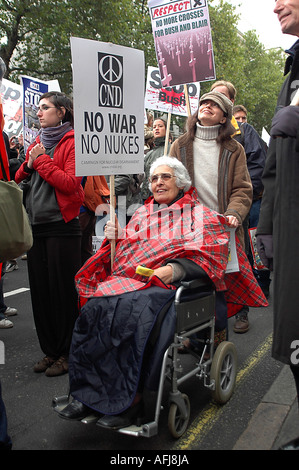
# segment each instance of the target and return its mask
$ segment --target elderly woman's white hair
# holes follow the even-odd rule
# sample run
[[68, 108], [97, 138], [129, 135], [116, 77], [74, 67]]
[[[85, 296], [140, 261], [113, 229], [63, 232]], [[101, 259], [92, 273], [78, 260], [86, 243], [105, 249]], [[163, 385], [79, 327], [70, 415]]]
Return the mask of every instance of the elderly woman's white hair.
[[191, 179], [187, 170], [185, 166], [177, 158], [167, 156], [163, 155], [165, 156], [160, 157], [151, 165], [150, 170], [150, 177], [151, 177], [155, 169], [160, 166], [165, 165], [169, 167], [173, 170], [177, 187], [182, 188], [184, 192], [188, 191], [191, 186]]

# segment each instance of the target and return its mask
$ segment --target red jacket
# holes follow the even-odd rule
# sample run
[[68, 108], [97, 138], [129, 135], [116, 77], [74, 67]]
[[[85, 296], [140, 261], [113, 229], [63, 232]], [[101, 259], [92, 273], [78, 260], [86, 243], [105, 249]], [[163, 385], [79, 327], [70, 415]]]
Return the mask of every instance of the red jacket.
[[[68, 222], [79, 215], [80, 208], [84, 199], [84, 192], [81, 183], [81, 177], [75, 177], [75, 155], [74, 130], [67, 132], [57, 145], [55, 149], [53, 159], [48, 154], [40, 155], [34, 162], [33, 167], [45, 181], [54, 187], [58, 204], [63, 217], [64, 221]], [[24, 167], [29, 158], [29, 152], [34, 145], [41, 141], [38, 136], [33, 143], [28, 148], [25, 161], [16, 173], [15, 180], [18, 183], [28, 177], [28, 173], [25, 172]]]

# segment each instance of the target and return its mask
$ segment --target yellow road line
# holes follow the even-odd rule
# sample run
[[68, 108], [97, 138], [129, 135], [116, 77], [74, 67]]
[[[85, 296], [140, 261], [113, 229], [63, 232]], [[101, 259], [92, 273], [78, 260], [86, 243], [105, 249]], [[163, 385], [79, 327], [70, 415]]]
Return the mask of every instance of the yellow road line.
[[[225, 410], [225, 405], [219, 405], [213, 402], [203, 410], [183, 436], [171, 450], [185, 450], [189, 449], [202, 439], [204, 435], [206, 435], [215, 424]], [[236, 386], [237, 388], [252, 371], [254, 367], [258, 364], [267, 353], [271, 347], [272, 343], [272, 334], [270, 334], [260, 346], [250, 355], [242, 369], [238, 373], [236, 379]]]

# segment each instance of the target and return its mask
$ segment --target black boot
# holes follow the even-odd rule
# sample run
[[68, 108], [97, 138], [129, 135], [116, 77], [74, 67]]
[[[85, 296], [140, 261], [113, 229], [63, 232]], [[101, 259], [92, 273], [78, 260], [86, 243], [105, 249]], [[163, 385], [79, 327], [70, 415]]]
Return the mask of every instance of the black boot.
[[122, 413], [118, 415], [104, 415], [95, 423], [99, 426], [106, 428], [117, 430], [134, 424], [141, 409], [141, 404], [139, 403], [129, 408]]

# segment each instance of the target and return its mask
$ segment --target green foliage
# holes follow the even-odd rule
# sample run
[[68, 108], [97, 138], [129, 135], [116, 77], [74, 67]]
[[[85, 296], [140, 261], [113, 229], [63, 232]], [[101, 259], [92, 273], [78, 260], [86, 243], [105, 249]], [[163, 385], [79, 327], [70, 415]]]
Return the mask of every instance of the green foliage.
[[259, 43], [257, 36], [252, 30], [244, 35], [244, 53], [247, 60], [243, 69], [243, 73], [246, 78], [238, 89], [236, 104], [242, 104], [249, 110], [249, 122], [260, 132], [264, 126], [270, 132], [271, 120], [273, 116], [279, 91], [284, 79], [283, 74], [283, 70], [285, 55], [281, 50], [274, 50], [266, 51], [263, 45]]
[[0, 46], [0, 54], [7, 66], [7, 78], [19, 83], [19, 75], [25, 74], [44, 79], [59, 79], [61, 87], [65, 92], [70, 92], [72, 86], [70, 36], [113, 43], [144, 50], [147, 65], [151, 63], [155, 57], [150, 18], [146, 7], [142, 8], [142, 2], [131, 0], [118, 1], [114, 0], [55, 0], [50, 3], [45, 1], [27, 0], [22, 1], [16, 0], [0, 0], [0, 10], [1, 14], [0, 27], [0, 34], [3, 40]]
[[[146, 0], [54, 0], [50, 2], [43, 0], [0, 0], [0, 54], [7, 66], [7, 78], [18, 83], [21, 73], [47, 80], [58, 79], [63, 91], [70, 94], [72, 87], [70, 37], [74, 36], [133, 47], [144, 51], [146, 68], [157, 64], [150, 18]], [[221, 0], [217, 6], [213, 6], [214, 0], [209, 0], [209, 6], [217, 80], [224, 79], [232, 82], [237, 90], [236, 104], [244, 104], [249, 112], [249, 120], [260, 133], [263, 127], [269, 130], [278, 93], [282, 83], [284, 55], [281, 50], [266, 51], [253, 30], [241, 36], [237, 29], [238, 17], [235, 8], [229, 2]], [[202, 92], [209, 91], [212, 82], [201, 83]]]
[[[283, 82], [283, 71], [285, 55], [281, 49], [266, 51], [264, 47], [259, 41], [255, 31], [250, 31], [244, 34], [240, 34], [237, 27], [239, 16], [235, 14], [235, 7], [223, 0], [215, 8], [213, 4], [214, 0], [209, 0], [209, 6], [217, 80], [223, 80], [230, 81], [235, 86], [237, 93], [235, 104], [242, 104], [248, 109], [248, 120], [260, 134], [264, 126], [269, 131], [279, 91]], [[209, 82], [202, 85], [202, 91], [208, 91], [213, 83]]]
[[241, 45], [243, 43], [236, 27], [239, 18], [235, 13], [235, 9], [231, 4], [221, 1], [219, 8], [209, 7], [210, 13], [210, 18], [212, 33], [213, 45], [215, 60], [216, 72], [217, 80], [228, 80], [224, 77], [230, 77], [230, 81], [237, 87], [239, 78], [239, 69], [244, 66], [244, 57]]

